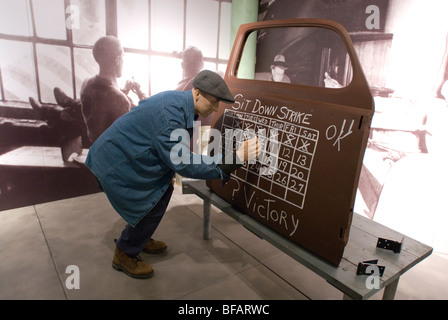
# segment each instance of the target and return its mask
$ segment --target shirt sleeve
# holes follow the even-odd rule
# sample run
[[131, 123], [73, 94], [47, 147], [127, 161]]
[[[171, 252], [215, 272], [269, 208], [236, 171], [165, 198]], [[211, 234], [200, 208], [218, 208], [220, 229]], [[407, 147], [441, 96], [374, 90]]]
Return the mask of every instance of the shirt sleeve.
[[154, 139], [154, 146], [162, 162], [172, 170], [184, 177], [196, 179], [221, 179], [224, 183], [230, 178], [229, 174], [225, 172], [218, 166], [221, 162], [221, 154], [214, 157], [199, 154], [195, 154], [190, 151], [190, 137], [187, 130], [181, 128], [177, 128], [173, 126], [169, 126], [161, 130]]

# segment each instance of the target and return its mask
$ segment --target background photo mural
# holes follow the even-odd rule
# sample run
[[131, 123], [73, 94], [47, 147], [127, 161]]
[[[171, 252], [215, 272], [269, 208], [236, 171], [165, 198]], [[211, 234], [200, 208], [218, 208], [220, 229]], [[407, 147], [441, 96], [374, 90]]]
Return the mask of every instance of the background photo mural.
[[[447, 9], [448, 4], [442, 1], [427, 2], [416, 0], [393, 0], [375, 1], [349, 0], [331, 1], [327, 0], [307, 1], [280, 0], [274, 1], [261, 0], [259, 20], [294, 18], [325, 18], [341, 23], [348, 31], [369, 83], [375, 103], [375, 110], [356, 197], [355, 211], [421, 241], [432, 245], [436, 251], [448, 253], [448, 238], [442, 229], [448, 222], [444, 197], [448, 190], [446, 182], [448, 171], [445, 164], [448, 157], [446, 142], [448, 130], [444, 124], [448, 120], [447, 97], [447, 40], [448, 24], [442, 12]], [[297, 51], [293, 49], [297, 42], [305, 41], [306, 35], [302, 35], [302, 39], [288, 35], [281, 38], [267, 34], [258, 41], [257, 58], [263, 61], [274, 61], [276, 55], [283, 55], [286, 63], [285, 76], [294, 81], [302, 81], [301, 77], [304, 72], [306, 50]], [[331, 67], [327, 70], [332, 82], [337, 86], [343, 83], [343, 70]], [[275, 48], [275, 52], [269, 52], [265, 47]]]

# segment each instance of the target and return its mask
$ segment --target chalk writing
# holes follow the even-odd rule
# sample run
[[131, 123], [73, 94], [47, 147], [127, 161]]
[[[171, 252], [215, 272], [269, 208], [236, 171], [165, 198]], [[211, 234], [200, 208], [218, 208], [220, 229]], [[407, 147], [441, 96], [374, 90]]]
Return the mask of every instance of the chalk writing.
[[[236, 111], [241, 111], [248, 112], [261, 115], [271, 116], [276, 116], [280, 120], [282, 120], [297, 124], [310, 125], [312, 114], [302, 112], [293, 110], [286, 106], [272, 105], [263, 105], [259, 99], [252, 100], [244, 98], [243, 94], [237, 94], [235, 97], [235, 102], [232, 106], [232, 109]], [[301, 107], [296, 105], [293, 109], [298, 109]]]
[[297, 230], [299, 223], [299, 219], [293, 215], [289, 214], [283, 210], [277, 211], [279, 210], [274, 209], [276, 201], [275, 199], [270, 199], [262, 198], [264, 199], [254, 198], [256, 191], [249, 192], [245, 186], [243, 186], [246, 205], [246, 207], [254, 213], [258, 214], [259, 217], [267, 221], [272, 221], [282, 226], [285, 230], [290, 231], [290, 236], [292, 236]]
[[[340, 150], [340, 144], [341, 140], [353, 133], [352, 129], [353, 129], [354, 120], [351, 121], [350, 126], [347, 131], [348, 132], [344, 132], [344, 130], [346, 123], [346, 119], [344, 119], [340, 130], [334, 125], [329, 126], [326, 131], [326, 136], [327, 140], [331, 140], [335, 138], [335, 141], [333, 145], [334, 147], [337, 143], [337, 148], [339, 152]], [[338, 136], [338, 132], [339, 130], [339, 134]]]

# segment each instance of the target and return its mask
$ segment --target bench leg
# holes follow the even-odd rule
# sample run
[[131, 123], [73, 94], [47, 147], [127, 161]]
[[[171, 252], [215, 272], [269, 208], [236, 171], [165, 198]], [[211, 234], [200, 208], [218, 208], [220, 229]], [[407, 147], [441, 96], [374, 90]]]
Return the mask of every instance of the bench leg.
[[398, 278], [385, 287], [385, 289], [383, 295], [383, 300], [394, 300], [395, 295], [397, 287], [398, 287], [399, 277]]
[[211, 221], [211, 214], [210, 210], [211, 208], [211, 204], [210, 200], [204, 200], [203, 205], [203, 238], [204, 240], [208, 240], [210, 239]]

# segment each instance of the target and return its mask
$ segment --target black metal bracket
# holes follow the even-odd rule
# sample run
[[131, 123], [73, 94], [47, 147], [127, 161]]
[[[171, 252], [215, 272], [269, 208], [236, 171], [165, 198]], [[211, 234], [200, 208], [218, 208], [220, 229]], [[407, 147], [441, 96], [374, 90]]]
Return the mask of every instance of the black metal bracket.
[[380, 248], [393, 251], [395, 253], [400, 253], [401, 251], [402, 242], [395, 241], [382, 238], [378, 238], [377, 244], [376, 247], [379, 248]]
[[377, 268], [378, 268], [380, 278], [384, 274], [385, 268], [385, 266], [383, 266], [377, 265], [378, 261], [378, 259], [375, 260], [369, 260], [358, 263], [358, 265], [356, 273], [358, 275], [370, 275], [374, 274], [374, 270], [371, 268], [369, 268], [369, 273], [367, 270], [368, 267], [372, 267], [373, 266]]

